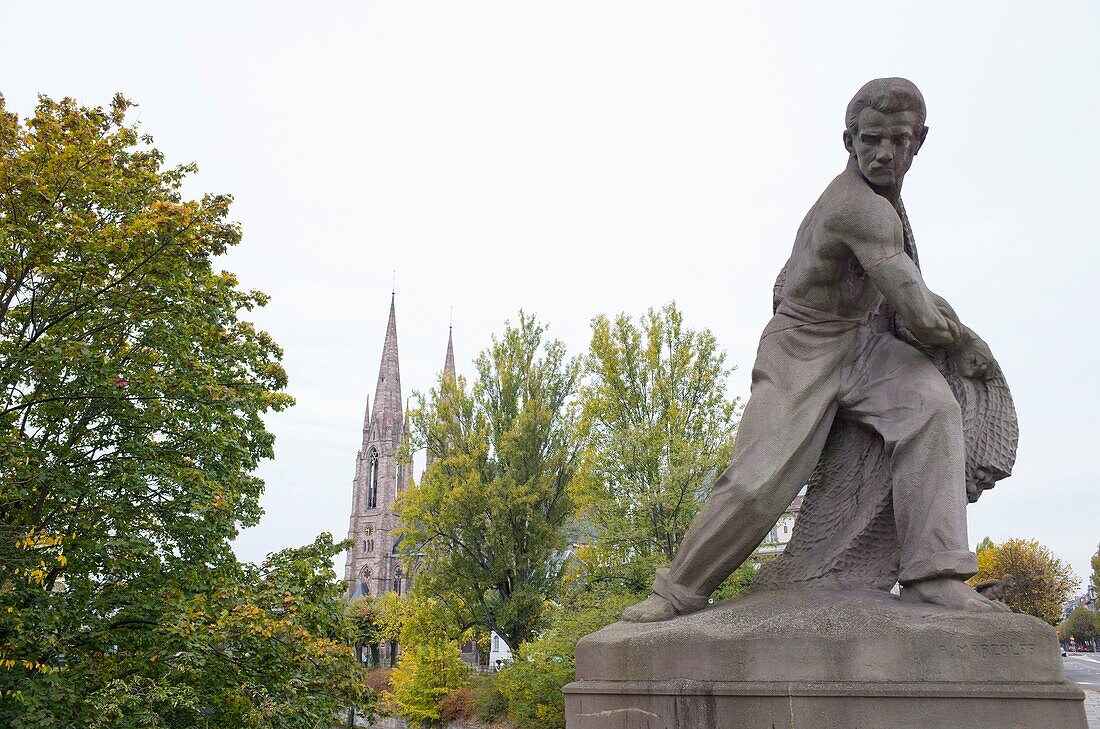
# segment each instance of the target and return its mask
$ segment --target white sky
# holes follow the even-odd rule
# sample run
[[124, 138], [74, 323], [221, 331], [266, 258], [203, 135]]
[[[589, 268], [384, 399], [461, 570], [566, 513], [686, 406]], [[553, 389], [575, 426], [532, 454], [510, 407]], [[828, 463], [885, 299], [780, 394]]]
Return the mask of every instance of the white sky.
[[731, 389], [744, 396], [758, 336], [770, 313], [771, 287], [804, 213], [846, 161], [841, 141], [845, 103], [866, 79], [896, 74], [915, 80], [928, 99], [930, 135], [904, 190], [926, 278], [991, 345], [1013, 388], [1022, 428], [1016, 474], [969, 508], [970, 538], [1036, 537], [1087, 578], [1100, 535], [1096, 469], [1098, 260], [1100, 4], [1081, 2], [768, 3], [543, 2], [13, 2], [0, 1], [0, 88], [12, 110], [29, 114], [38, 92], [100, 105], [119, 89], [140, 104], [140, 122], [172, 162], [197, 161], [202, 169], [187, 192], [232, 192], [246, 238], [223, 265], [274, 299], [256, 318], [284, 347], [295, 408], [268, 420], [278, 437], [276, 459], [263, 465], [265, 519], [236, 543], [244, 559], [310, 541], [320, 530], [345, 535], [364, 401], [375, 385], [394, 269], [404, 391], [428, 388], [442, 363], [451, 306], [459, 372], [468, 375], [472, 358], [520, 307], [540, 315], [577, 355], [586, 348], [592, 316], [678, 302], [692, 326], [712, 328], [737, 369]]

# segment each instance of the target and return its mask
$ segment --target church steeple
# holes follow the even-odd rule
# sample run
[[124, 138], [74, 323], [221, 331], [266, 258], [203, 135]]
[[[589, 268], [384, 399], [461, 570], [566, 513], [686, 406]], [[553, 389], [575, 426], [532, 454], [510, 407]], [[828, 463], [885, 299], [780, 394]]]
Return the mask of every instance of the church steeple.
[[395, 296], [391, 294], [391, 303], [374, 399], [374, 410], [371, 421], [372, 432], [376, 438], [400, 441], [403, 434], [403, 402], [401, 393], [400, 374], [395, 307]]
[[444, 379], [449, 377], [452, 381], [456, 381], [456, 372], [454, 360], [453, 343], [453, 327], [449, 325], [448, 337], [443, 374]]
[[394, 551], [398, 516], [394, 508], [397, 495], [406, 485], [406, 466], [400, 456], [405, 434], [404, 402], [401, 391], [395, 304], [395, 296], [392, 296], [372, 410], [369, 401], [364, 416], [364, 429], [361, 449], [357, 457], [353, 490], [353, 502], [348, 535], [354, 546], [348, 551], [345, 572], [350, 596], [365, 594], [376, 595], [391, 588], [398, 561]]

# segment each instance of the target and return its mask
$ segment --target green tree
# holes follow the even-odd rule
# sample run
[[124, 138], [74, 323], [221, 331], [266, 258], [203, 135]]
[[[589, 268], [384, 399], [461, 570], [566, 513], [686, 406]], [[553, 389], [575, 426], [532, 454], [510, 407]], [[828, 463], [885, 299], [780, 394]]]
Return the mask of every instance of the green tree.
[[406, 601], [396, 593], [389, 592], [377, 597], [366, 595], [354, 599], [344, 604], [343, 613], [347, 631], [350, 637], [360, 663], [368, 663], [373, 666], [379, 666], [380, 646], [384, 640], [389, 644], [391, 667], [396, 663], [397, 644], [405, 622], [407, 609]]
[[1007, 574], [1014, 575], [1015, 585], [1006, 593], [1006, 602], [1014, 611], [1029, 614], [1044, 620], [1052, 625], [1057, 625], [1063, 616], [1063, 606], [1070, 597], [1078, 580], [1071, 567], [1054, 556], [1048, 548], [1033, 540], [1009, 539], [1001, 543], [981, 550], [977, 555], [979, 572], [968, 581], [972, 585], [988, 579], [1001, 579]]
[[989, 536], [985, 536], [976, 546], [975, 553], [979, 554], [987, 549], [992, 548], [996, 546], [995, 544]]
[[1074, 640], [1078, 643], [1093, 641], [1100, 637], [1100, 613], [1086, 608], [1082, 606], [1077, 608], [1063, 621], [1059, 627], [1060, 638], [1064, 641]]
[[[92, 727], [206, 726], [213, 727], [300, 727], [304, 729], [325, 725], [344, 707], [353, 707], [366, 717], [373, 717], [376, 700], [365, 687], [362, 667], [356, 662], [343, 628], [340, 598], [346, 587], [333, 570], [332, 561], [348, 544], [334, 543], [330, 535], [322, 534], [313, 544], [272, 553], [261, 565], [235, 564], [212, 575], [209, 589], [168, 601], [148, 644], [150, 668], [108, 682], [89, 702], [98, 709]], [[95, 656], [94, 664], [105, 662], [105, 656]]]
[[737, 400], [728, 396], [726, 359], [711, 331], [685, 328], [682, 315], [673, 302], [658, 311], [651, 309], [637, 322], [622, 313], [613, 322], [601, 314], [593, 320], [590, 351], [584, 363], [590, 379], [581, 390], [583, 436], [585, 443], [583, 477], [583, 519], [595, 529], [595, 541], [585, 553], [591, 568], [620, 577], [633, 589], [647, 589], [656, 566], [671, 559], [709, 491], [710, 485], [729, 461], [737, 420]]
[[387, 592], [377, 598], [375, 604], [377, 620], [377, 637], [379, 641], [387, 641], [389, 649], [388, 654], [391, 667], [395, 665], [399, 642], [408, 618], [410, 607], [405, 598], [395, 592]]
[[343, 615], [346, 630], [359, 663], [378, 664], [378, 646], [380, 639], [379, 619], [377, 614], [374, 598], [368, 594], [356, 598], [344, 604]]
[[478, 625], [493, 630], [513, 649], [532, 636], [542, 622], [546, 601], [557, 592], [561, 567], [554, 558], [563, 545], [562, 528], [572, 509], [570, 489], [578, 454], [572, 437], [573, 417], [569, 405], [579, 374], [579, 362], [568, 359], [561, 341], [545, 339], [546, 327], [521, 312], [516, 326], [509, 325], [476, 360], [477, 380], [469, 392], [463, 379], [444, 378], [426, 397], [418, 395], [411, 417], [416, 445], [425, 445], [434, 459], [419, 483], [400, 497], [405, 549], [423, 561], [416, 583], [429, 594], [441, 595], [462, 618], [463, 628]]
[[469, 669], [461, 659], [455, 636], [459, 630], [453, 619], [453, 613], [437, 599], [423, 597], [415, 593], [408, 598], [404, 628], [401, 635], [402, 653], [391, 678], [392, 694], [387, 697], [396, 707], [401, 715], [415, 723], [437, 722], [440, 718], [440, 703], [449, 692], [469, 685]]
[[[372, 666], [377, 666], [379, 662], [379, 623], [373, 596], [364, 595], [344, 603], [342, 614], [344, 631], [355, 653], [357, 664], [361, 666], [368, 662]], [[356, 718], [355, 708], [348, 708], [346, 727], [354, 727]]]
[[[330, 639], [328, 574], [316, 571], [319, 544], [310, 553], [284, 552], [264, 569], [238, 564], [230, 545], [240, 526], [257, 522], [262, 481], [252, 474], [261, 459], [272, 457], [273, 440], [261, 416], [290, 405], [279, 346], [240, 315], [266, 302], [264, 294], [239, 290], [234, 275], [213, 270], [213, 259], [241, 240], [239, 227], [227, 219], [230, 198], [219, 194], [188, 201], [179, 192], [193, 165], [165, 168], [161, 153], [125, 119], [131, 104], [119, 95], [104, 109], [41, 97], [33, 115], [23, 121], [0, 105], [0, 662], [0, 725], [16, 727], [73, 726], [255, 726], [268, 706], [283, 712], [277, 725], [297, 726], [327, 711], [342, 690], [336, 677], [356, 668], [351, 654], [312, 644], [295, 630]], [[310, 684], [288, 702], [286, 680]], [[221, 626], [203, 620], [227, 612]], [[315, 666], [337, 671], [322, 680]], [[282, 648], [261, 642], [291, 641]]]

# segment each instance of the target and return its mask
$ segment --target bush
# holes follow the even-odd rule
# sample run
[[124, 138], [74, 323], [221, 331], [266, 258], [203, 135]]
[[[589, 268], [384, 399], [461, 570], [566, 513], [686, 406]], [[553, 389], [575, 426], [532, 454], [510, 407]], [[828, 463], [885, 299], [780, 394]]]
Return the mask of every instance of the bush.
[[384, 692], [392, 691], [391, 678], [391, 669], [387, 668], [375, 668], [366, 672], [365, 683], [375, 695], [381, 697]]
[[506, 716], [508, 712], [508, 701], [498, 688], [495, 676], [479, 676], [473, 684], [476, 714], [478, 720], [484, 723], [492, 723]]
[[502, 672], [501, 691], [507, 701], [508, 713], [522, 729], [565, 729], [564, 699], [560, 689], [574, 679], [576, 669], [572, 662], [554, 661], [558, 656], [549, 656], [540, 653], [539, 640], [521, 647], [518, 660]]
[[507, 702], [508, 712], [522, 729], [563, 729], [565, 725], [563, 686], [575, 679], [575, 645], [580, 638], [619, 619], [623, 608], [639, 599], [638, 595], [623, 591], [589, 590], [568, 597], [556, 610], [549, 629], [537, 639], [521, 645], [514, 662], [498, 674], [497, 687]]
[[460, 688], [452, 691], [444, 696], [439, 705], [440, 720], [445, 723], [451, 721], [467, 719], [472, 718], [475, 714], [475, 694], [470, 688]]

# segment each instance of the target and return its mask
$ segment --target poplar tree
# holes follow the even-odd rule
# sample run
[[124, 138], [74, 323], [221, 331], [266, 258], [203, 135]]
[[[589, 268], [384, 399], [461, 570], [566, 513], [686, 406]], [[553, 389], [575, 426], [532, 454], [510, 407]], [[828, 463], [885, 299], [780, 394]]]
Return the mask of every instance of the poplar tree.
[[460, 618], [463, 629], [477, 625], [494, 631], [514, 650], [543, 624], [546, 601], [555, 596], [559, 586], [564, 543], [562, 528], [572, 511], [571, 485], [579, 453], [573, 436], [574, 416], [571, 404], [580, 370], [579, 361], [567, 357], [563, 343], [545, 338], [546, 326], [521, 312], [516, 326], [507, 323], [504, 332], [476, 360], [477, 377], [471, 388], [463, 378], [442, 377], [439, 388], [416, 398], [417, 406], [410, 414], [417, 446], [426, 447], [433, 459], [419, 484], [402, 495], [399, 504], [405, 538], [401, 547], [418, 563], [416, 588], [444, 599]]
[[585, 361], [586, 383], [580, 392], [584, 446], [582, 523], [593, 532], [593, 541], [584, 552], [590, 567], [599, 575], [621, 579], [634, 590], [647, 590], [655, 567], [673, 558], [688, 527], [708, 496], [712, 482], [729, 462], [737, 421], [738, 400], [728, 395], [725, 356], [712, 332], [687, 328], [674, 302], [660, 309], [651, 309], [637, 321], [623, 313], [612, 320], [602, 314], [593, 320], [591, 345]]

